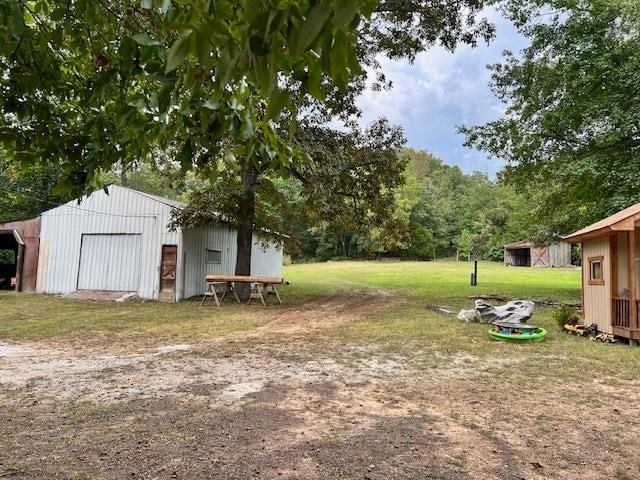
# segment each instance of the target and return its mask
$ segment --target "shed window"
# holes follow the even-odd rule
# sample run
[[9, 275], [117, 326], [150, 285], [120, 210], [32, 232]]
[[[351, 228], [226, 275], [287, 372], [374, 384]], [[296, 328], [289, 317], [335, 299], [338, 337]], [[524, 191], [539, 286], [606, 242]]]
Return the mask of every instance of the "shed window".
[[207, 249], [206, 252], [206, 263], [211, 264], [220, 264], [221, 262], [221, 251], [219, 250]]
[[589, 267], [589, 278], [588, 283], [594, 285], [604, 285], [603, 264], [603, 255], [598, 257], [589, 257], [588, 261]]

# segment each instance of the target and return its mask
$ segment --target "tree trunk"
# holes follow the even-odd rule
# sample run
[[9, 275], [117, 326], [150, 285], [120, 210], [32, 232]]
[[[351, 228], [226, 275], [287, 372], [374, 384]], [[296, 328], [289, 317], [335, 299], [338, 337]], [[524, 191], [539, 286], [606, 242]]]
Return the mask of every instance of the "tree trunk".
[[121, 170], [120, 174], [121, 178], [121, 185], [123, 186], [127, 186], [127, 178], [126, 165], [124, 161], [121, 161]]
[[[236, 275], [251, 275], [251, 255], [252, 249], [253, 227], [255, 220], [255, 192], [258, 176], [258, 172], [253, 163], [249, 160], [247, 166], [243, 172], [241, 190], [238, 209], [238, 217], [239, 223], [237, 229], [237, 252], [235, 272]], [[236, 284], [236, 291], [241, 301], [249, 300], [250, 292], [250, 284]]]

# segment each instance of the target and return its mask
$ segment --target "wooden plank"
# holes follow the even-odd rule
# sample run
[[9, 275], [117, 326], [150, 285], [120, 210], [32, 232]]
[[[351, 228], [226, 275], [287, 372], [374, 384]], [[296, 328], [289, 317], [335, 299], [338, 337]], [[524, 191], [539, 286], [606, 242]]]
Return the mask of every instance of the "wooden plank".
[[610, 243], [610, 247], [611, 283], [610, 287], [611, 309], [611, 321], [612, 325], [617, 321], [615, 299], [618, 295], [618, 277], [617, 256], [618, 252], [617, 245], [618, 241], [617, 234], [615, 233], [609, 237]]
[[444, 315], [451, 316], [455, 316], [455, 313], [449, 309], [442, 306], [433, 304], [427, 303], [426, 308], [433, 311]]
[[205, 277], [205, 281], [210, 282], [227, 282], [250, 283], [273, 284], [283, 284], [283, 278], [281, 277], [244, 276], [232, 275], [208, 275]]
[[614, 335], [626, 338], [630, 338], [631, 336], [631, 331], [629, 328], [617, 326], [613, 326], [612, 330]]
[[585, 266], [584, 258], [584, 243], [580, 243], [580, 247], [581, 279], [581, 305], [582, 313], [585, 319], [587, 314], [586, 310], [585, 299], [585, 291], [586, 285], [585, 268], [588, 268], [589, 265]]
[[473, 295], [466, 297], [473, 300], [497, 301], [504, 302], [518, 300], [527, 301], [531, 301], [538, 305], [542, 305], [556, 307], [565, 306], [571, 308], [581, 308], [584, 303], [584, 299], [582, 303], [576, 302], [567, 302], [557, 301], [553, 299], [545, 298], [530, 298], [514, 297], [498, 294], [483, 294], [479, 295]]
[[628, 252], [629, 272], [629, 317], [629, 328], [633, 330], [638, 328], [637, 315], [637, 271], [635, 258], [636, 254], [636, 240], [635, 229], [629, 232]]

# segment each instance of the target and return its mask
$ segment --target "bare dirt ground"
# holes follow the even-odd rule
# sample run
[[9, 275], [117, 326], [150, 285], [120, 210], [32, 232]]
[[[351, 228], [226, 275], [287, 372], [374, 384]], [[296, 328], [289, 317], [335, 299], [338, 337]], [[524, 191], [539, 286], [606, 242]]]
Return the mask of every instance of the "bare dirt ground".
[[[350, 342], [314, 334], [343, 323], [357, 321], [404, 300], [379, 292], [318, 299], [301, 309], [283, 309], [266, 325], [252, 331], [194, 344], [161, 344], [142, 347], [130, 344], [94, 343], [85, 350], [79, 342], [0, 343], [0, 478], [77, 479], [247, 479], [561, 479], [640, 478], [639, 425], [637, 418], [640, 384], [631, 381], [611, 383], [591, 380], [560, 384], [550, 374], [527, 380], [517, 369], [526, 357], [481, 357], [406, 347], [389, 351], [374, 343]], [[551, 373], [568, 359], [550, 356], [541, 361]]]

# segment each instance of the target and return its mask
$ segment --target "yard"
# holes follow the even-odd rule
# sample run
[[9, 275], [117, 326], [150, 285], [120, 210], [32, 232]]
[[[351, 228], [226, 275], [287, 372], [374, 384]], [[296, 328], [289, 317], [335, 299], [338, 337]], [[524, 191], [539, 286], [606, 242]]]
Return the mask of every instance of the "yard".
[[200, 305], [196, 300], [174, 305], [135, 301], [121, 304], [80, 302], [39, 295], [0, 293], [0, 477], [51, 479], [249, 479], [553, 479], [640, 478], [638, 403], [640, 396], [640, 348], [596, 343], [563, 334], [552, 320], [553, 309], [537, 308], [532, 321], [549, 329], [547, 340], [542, 344], [518, 345], [491, 342], [486, 335], [487, 326], [461, 323], [425, 309], [426, 302], [449, 305], [453, 310], [472, 307], [471, 293], [498, 293], [516, 297], [576, 301], [580, 295], [580, 270], [509, 268], [481, 262], [477, 287], [468, 286], [472, 265], [464, 262], [340, 262], [290, 266], [284, 272], [291, 285], [281, 288], [284, 305]]

